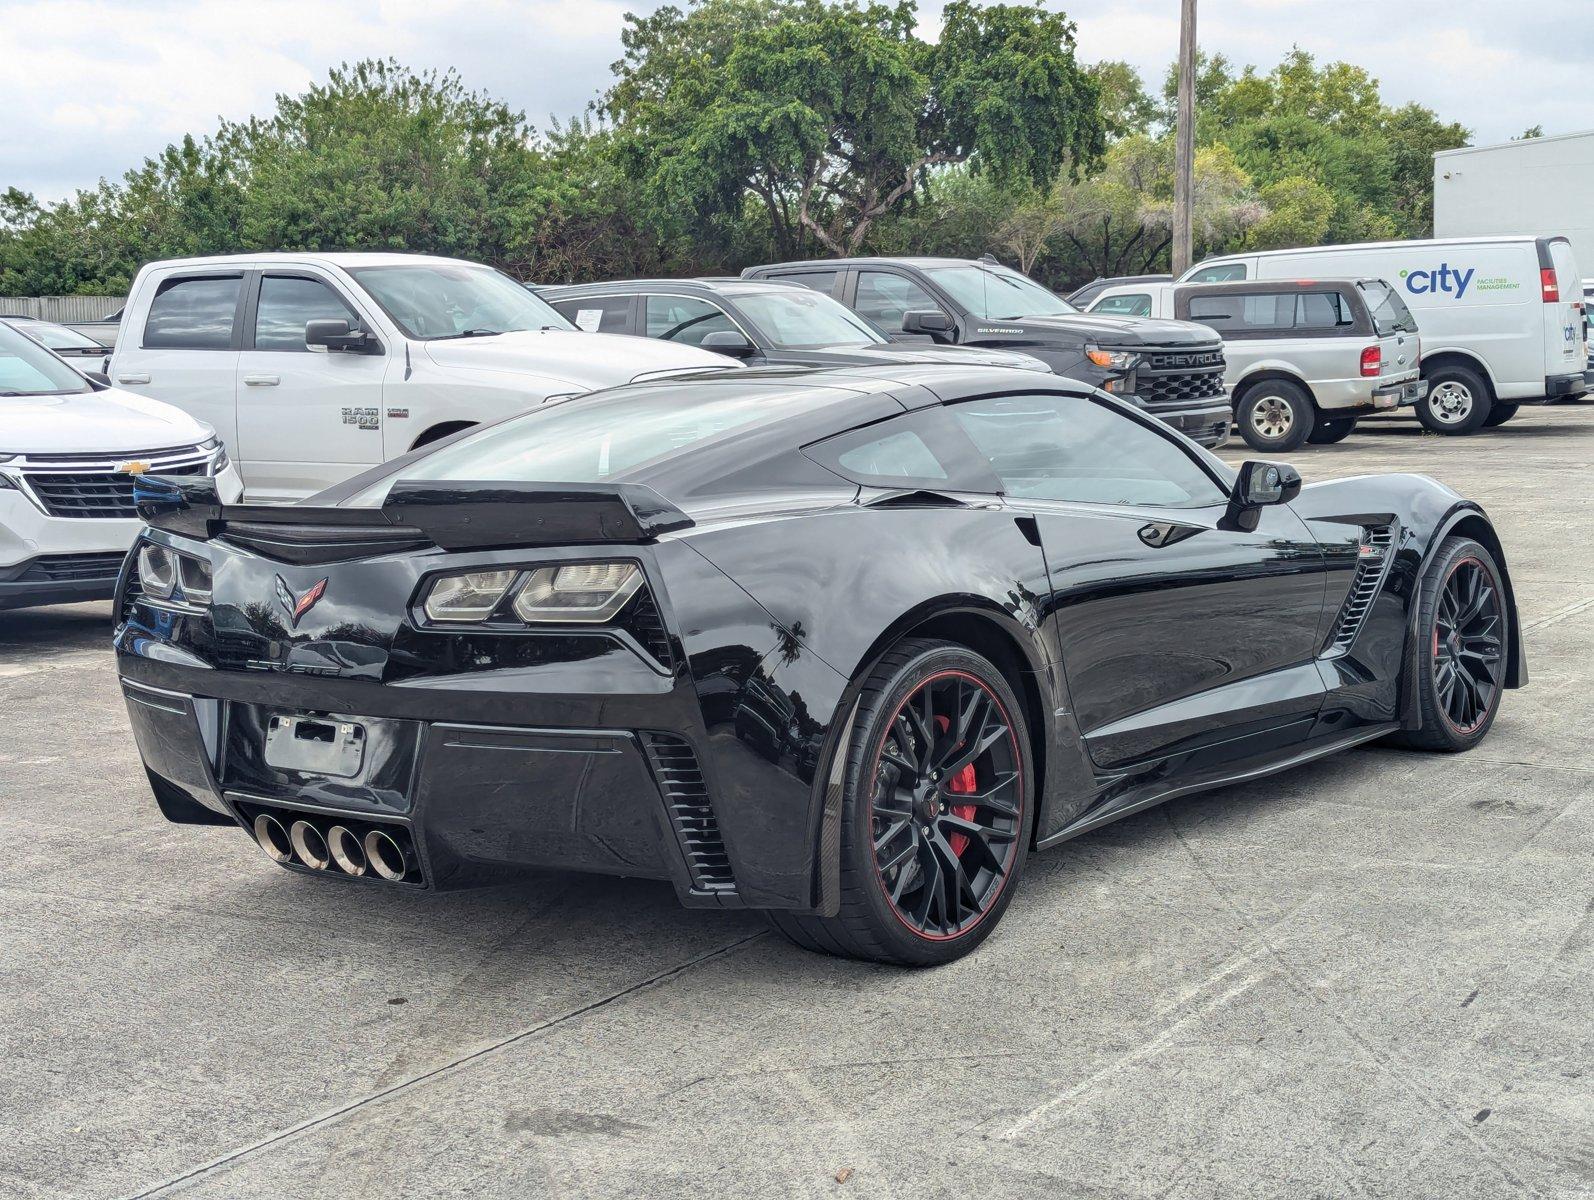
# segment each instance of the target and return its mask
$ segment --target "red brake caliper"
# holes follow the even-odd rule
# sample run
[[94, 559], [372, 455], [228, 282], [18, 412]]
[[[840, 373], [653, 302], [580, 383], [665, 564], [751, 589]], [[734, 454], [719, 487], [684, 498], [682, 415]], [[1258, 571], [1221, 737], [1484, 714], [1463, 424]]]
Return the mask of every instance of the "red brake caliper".
[[[968, 794], [977, 791], [976, 771], [973, 764], [969, 763], [959, 770], [946, 784], [946, 791], [955, 794]], [[968, 834], [954, 833], [949, 836], [948, 841], [954, 855], [960, 857], [968, 843]], [[973, 820], [977, 807], [971, 804], [951, 806], [950, 811], [962, 820]], [[944, 733], [950, 726], [948, 717], [938, 715], [935, 719], [939, 730]]]

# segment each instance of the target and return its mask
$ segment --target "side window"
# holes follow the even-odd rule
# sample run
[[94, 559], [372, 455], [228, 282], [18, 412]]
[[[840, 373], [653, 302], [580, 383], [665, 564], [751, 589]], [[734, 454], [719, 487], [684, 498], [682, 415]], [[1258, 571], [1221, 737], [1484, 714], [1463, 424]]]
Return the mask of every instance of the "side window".
[[1151, 296], [1147, 294], [1126, 294], [1103, 298], [1091, 307], [1090, 311], [1114, 315], [1122, 315], [1136, 317], [1150, 317], [1152, 310]]
[[1220, 332], [1274, 332], [1293, 329], [1297, 296], [1293, 293], [1270, 293], [1230, 293], [1190, 297], [1188, 320], [1209, 325]]
[[717, 305], [696, 297], [651, 295], [646, 298], [646, 335], [650, 338], [673, 341], [696, 346], [710, 333], [721, 331], [737, 331], [737, 326]]
[[1303, 293], [1297, 297], [1295, 324], [1296, 329], [1319, 330], [1332, 330], [1355, 326], [1355, 318], [1344, 295], [1337, 292]]
[[586, 332], [629, 333], [629, 315], [632, 296], [626, 295], [605, 295], [571, 299], [557, 299], [548, 301], [555, 310], [579, 329]]
[[923, 488], [991, 493], [998, 490], [997, 481], [970, 450], [968, 442], [944, 408], [934, 407], [892, 418], [827, 439], [803, 449], [808, 457], [854, 483], [891, 488]]
[[835, 285], [839, 272], [832, 270], [826, 271], [809, 271], [780, 274], [769, 278], [777, 278], [784, 282], [799, 284], [827, 295], [833, 295]]
[[1247, 269], [1244, 263], [1223, 263], [1195, 270], [1183, 283], [1210, 283], [1243, 280], [1247, 278]]
[[143, 334], [142, 345], [147, 348], [226, 350], [231, 347], [236, 310], [242, 282], [241, 275], [219, 277], [185, 277], [165, 280], [160, 286], [150, 308]]
[[340, 318], [358, 322], [357, 316], [341, 298], [325, 283], [309, 278], [268, 275], [262, 279], [255, 323], [254, 349], [268, 351], [308, 351], [305, 339], [305, 326], [310, 320]]
[[854, 309], [889, 332], [900, 332], [903, 328], [903, 316], [910, 311], [941, 311], [941, 306], [925, 289], [906, 277], [886, 272], [866, 270], [859, 272]]
[[1108, 405], [1084, 396], [1020, 395], [974, 400], [951, 406], [951, 412], [991, 465], [1008, 495], [1019, 498], [1186, 508], [1208, 506], [1226, 501], [1224, 490], [1179, 444]]

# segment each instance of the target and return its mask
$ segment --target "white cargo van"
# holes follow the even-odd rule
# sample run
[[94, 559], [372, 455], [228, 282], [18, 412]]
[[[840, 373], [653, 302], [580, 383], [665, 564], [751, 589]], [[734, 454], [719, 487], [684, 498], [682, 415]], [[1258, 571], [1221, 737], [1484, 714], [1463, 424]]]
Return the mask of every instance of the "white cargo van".
[[279, 502], [297, 500], [429, 441], [528, 409], [547, 400], [663, 374], [742, 368], [719, 354], [671, 343], [579, 331], [538, 297], [505, 275], [485, 266], [453, 259], [401, 254], [261, 254], [157, 262], [140, 269], [129, 296], [108, 371], [116, 385], [175, 405], [215, 427], [237, 463], [250, 501]]
[[1424, 426], [1438, 433], [1467, 433], [1511, 419], [1521, 405], [1584, 393], [1587, 360], [1579, 272], [1565, 237], [1506, 236], [1502, 237], [1358, 244], [1235, 254], [1205, 260], [1184, 273], [1179, 283], [1206, 283], [1248, 279], [1295, 280], [1331, 277], [1382, 277], [1396, 286], [1422, 329], [1422, 377], [1429, 382], [1429, 393], [1415, 406]]

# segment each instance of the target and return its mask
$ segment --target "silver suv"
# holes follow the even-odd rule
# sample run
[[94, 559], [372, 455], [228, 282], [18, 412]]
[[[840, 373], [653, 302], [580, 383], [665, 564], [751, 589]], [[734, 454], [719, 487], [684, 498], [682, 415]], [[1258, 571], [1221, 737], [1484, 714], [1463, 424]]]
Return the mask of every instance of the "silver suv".
[[1207, 284], [1126, 284], [1105, 290], [1090, 306], [1093, 313], [1174, 318], [1207, 325], [1223, 335], [1226, 363], [1225, 383], [1232, 396], [1238, 433], [1252, 448], [1265, 453], [1289, 452], [1308, 442], [1323, 444], [1341, 441], [1353, 431], [1358, 417], [1379, 410], [1414, 404], [1427, 393], [1427, 383], [1419, 378], [1420, 341], [1416, 321], [1397, 292], [1381, 279], [1298, 281], [1248, 281]]

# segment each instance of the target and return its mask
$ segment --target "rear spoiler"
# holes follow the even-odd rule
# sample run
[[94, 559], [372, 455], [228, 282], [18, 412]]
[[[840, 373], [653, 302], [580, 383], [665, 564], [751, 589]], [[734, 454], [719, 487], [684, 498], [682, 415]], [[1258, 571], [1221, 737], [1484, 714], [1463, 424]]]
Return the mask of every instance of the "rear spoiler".
[[137, 477], [133, 496], [139, 516], [151, 527], [203, 540], [222, 535], [230, 523], [418, 533], [445, 550], [599, 543], [644, 542], [693, 525], [691, 519], [646, 486], [634, 484], [548, 484], [484, 481], [397, 481], [380, 509], [330, 506], [222, 504], [212, 478], [151, 475]]

